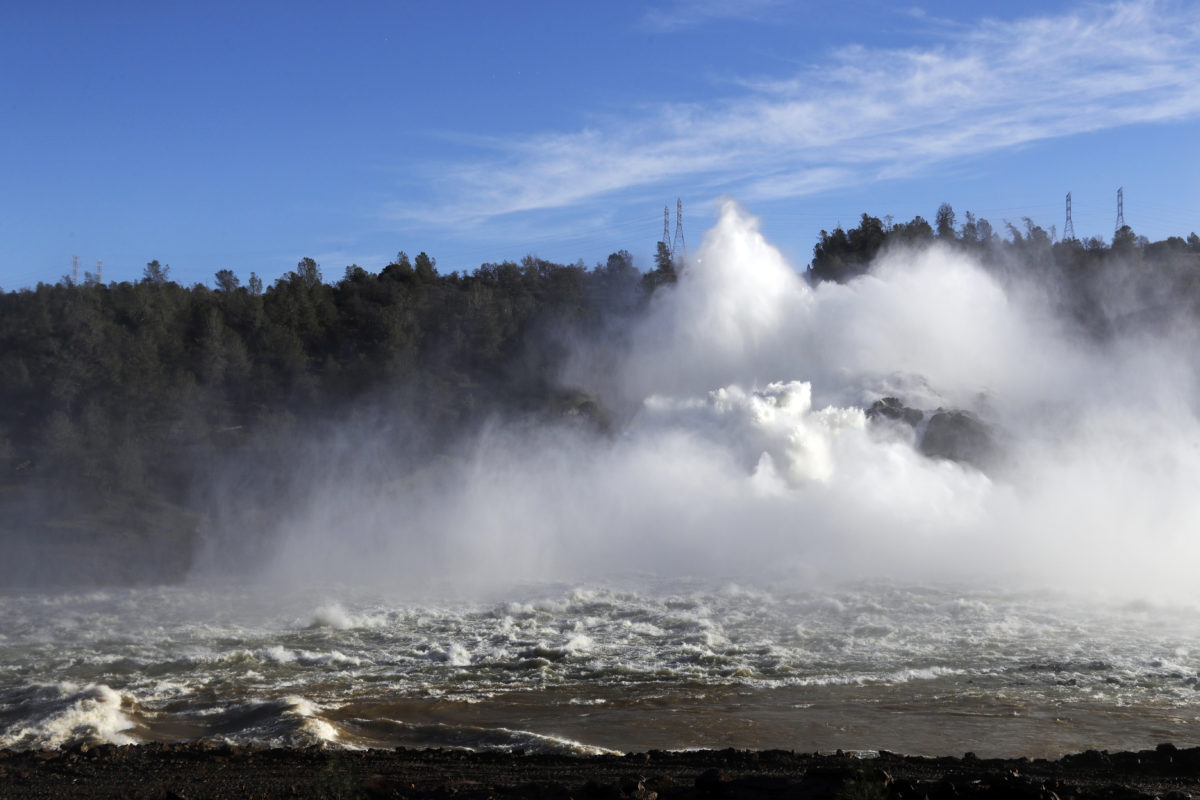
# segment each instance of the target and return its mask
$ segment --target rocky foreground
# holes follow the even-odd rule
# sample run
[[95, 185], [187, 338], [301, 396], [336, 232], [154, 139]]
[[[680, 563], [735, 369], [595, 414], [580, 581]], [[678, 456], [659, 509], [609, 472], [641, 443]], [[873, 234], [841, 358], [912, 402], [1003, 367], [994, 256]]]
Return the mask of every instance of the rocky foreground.
[[60, 751], [0, 751], [0, 798], [149, 798], [171, 800], [186, 798], [592, 798], [649, 800], [679, 798], [1049, 798], [1185, 798], [1200, 795], [1200, 748], [1178, 749], [1169, 743], [1139, 753], [1086, 752], [1057, 759], [978, 759], [969, 753], [962, 757], [927, 758], [881, 753], [877, 758], [770, 751], [651, 752], [621, 756], [576, 757], [432, 750], [352, 751], [260, 749], [199, 742], [118, 747], [105, 745]]

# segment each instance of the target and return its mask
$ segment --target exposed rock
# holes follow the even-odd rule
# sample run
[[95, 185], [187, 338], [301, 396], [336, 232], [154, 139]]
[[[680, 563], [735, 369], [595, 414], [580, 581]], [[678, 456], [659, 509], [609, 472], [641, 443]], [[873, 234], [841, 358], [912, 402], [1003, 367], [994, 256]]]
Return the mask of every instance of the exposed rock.
[[875, 402], [865, 413], [869, 420], [885, 419], [903, 422], [911, 426], [915, 426], [922, 420], [924, 413], [917, 409], [906, 407], [897, 397], [885, 397]]
[[921, 453], [932, 458], [942, 458], [969, 464], [981, 469], [993, 464], [997, 457], [997, 446], [992, 433], [986, 424], [973, 414], [967, 411], [938, 409], [930, 419], [920, 445]]

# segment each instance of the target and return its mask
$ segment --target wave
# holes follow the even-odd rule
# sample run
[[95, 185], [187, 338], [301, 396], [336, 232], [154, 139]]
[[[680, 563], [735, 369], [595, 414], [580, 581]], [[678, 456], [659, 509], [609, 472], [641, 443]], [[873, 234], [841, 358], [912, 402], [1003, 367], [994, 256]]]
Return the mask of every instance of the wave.
[[0, 732], [0, 747], [24, 749], [69, 747], [78, 744], [130, 744], [138, 741], [136, 716], [139, 709], [135, 699], [104, 684], [80, 686], [67, 682], [9, 690], [0, 695], [0, 721], [4, 726]]
[[244, 703], [217, 713], [214, 718], [206, 720], [206, 736], [218, 737], [234, 743], [256, 743], [276, 747], [305, 747], [317, 745], [331, 745], [354, 746], [342, 741], [343, 733], [337, 724], [323, 716], [324, 707], [296, 694], [277, 699]]
[[430, 748], [435, 747], [508, 752], [522, 751], [526, 753], [553, 755], [620, 755], [622, 752], [592, 745], [568, 738], [518, 729], [437, 723], [411, 723], [390, 719], [355, 719], [350, 722], [360, 735], [395, 746]]

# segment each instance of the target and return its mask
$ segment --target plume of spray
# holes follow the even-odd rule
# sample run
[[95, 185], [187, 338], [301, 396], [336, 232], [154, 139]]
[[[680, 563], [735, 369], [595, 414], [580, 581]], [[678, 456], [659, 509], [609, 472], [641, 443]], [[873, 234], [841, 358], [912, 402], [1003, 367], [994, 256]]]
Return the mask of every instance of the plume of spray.
[[[344, 581], [420, 591], [430, 586], [488, 587], [516, 580], [581, 580], [631, 573], [752, 577], [800, 581], [872, 578], [931, 581], [979, 581], [1195, 600], [1193, 569], [1200, 561], [1200, 544], [1192, 530], [1200, 516], [1200, 450], [1193, 329], [1180, 328], [1169, 338], [1131, 333], [1102, 344], [1078, 335], [1052, 312], [1033, 282], [1001, 281], [965, 253], [942, 246], [886, 252], [868, 274], [845, 285], [811, 285], [761, 236], [755, 219], [729, 201], [675, 285], [657, 291], [615, 369], [598, 378], [584, 355], [566, 367], [563, 380], [630, 412], [611, 436], [573, 427], [494, 422], [453, 457], [392, 482], [377, 479], [377, 459], [339, 461], [339, 470], [305, 481], [304, 499], [283, 516], [264, 576], [277, 582]], [[919, 445], [924, 426], [867, 417], [866, 409], [885, 396], [930, 415], [940, 407], [969, 410], [989, 428], [1001, 455], [983, 468], [924, 454]]]

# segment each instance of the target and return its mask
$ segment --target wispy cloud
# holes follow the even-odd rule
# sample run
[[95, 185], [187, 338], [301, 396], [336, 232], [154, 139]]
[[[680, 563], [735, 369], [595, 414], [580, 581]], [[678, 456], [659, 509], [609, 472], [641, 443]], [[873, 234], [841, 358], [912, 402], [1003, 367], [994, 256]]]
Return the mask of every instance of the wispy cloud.
[[516, 212], [570, 207], [615, 194], [667, 184], [710, 187], [749, 200], [814, 194], [829, 188], [917, 172], [947, 160], [970, 157], [1033, 142], [1139, 123], [1152, 123], [1200, 116], [1200, 14], [1192, 8], [1147, 1], [1085, 7], [1067, 14], [1010, 21], [987, 20], [944, 36], [937, 47], [894, 49], [846, 47], [795, 74], [772, 80], [741, 83], [741, 93], [708, 103], [631, 109], [630, 119], [612, 118], [586, 130], [544, 133], [496, 143], [486, 156], [472, 162], [438, 166], [441, 195], [432, 207], [392, 209], [397, 216], [433, 222], [481, 221]]

